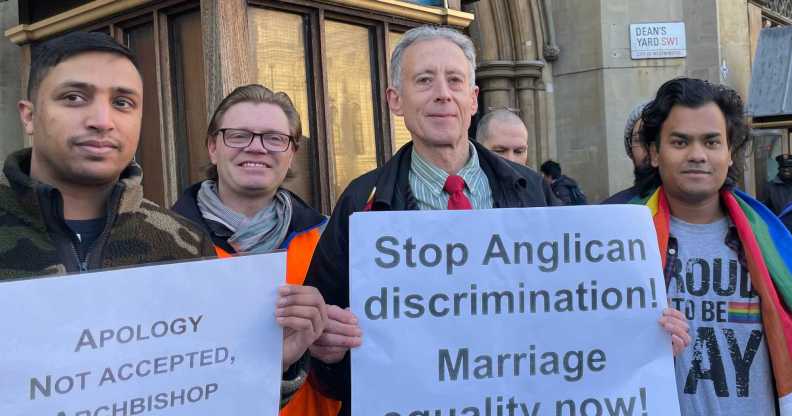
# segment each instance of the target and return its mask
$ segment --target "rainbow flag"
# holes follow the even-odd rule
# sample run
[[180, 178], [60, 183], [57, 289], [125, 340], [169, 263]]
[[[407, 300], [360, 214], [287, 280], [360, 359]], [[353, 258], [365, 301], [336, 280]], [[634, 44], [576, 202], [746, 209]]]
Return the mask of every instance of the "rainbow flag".
[[[758, 310], [751, 306], [734, 303], [734, 319], [757, 319], [763, 322], [779, 403], [787, 403], [781, 407], [789, 411], [789, 404], [792, 400], [792, 235], [774, 214], [762, 204], [745, 193], [735, 190], [721, 190], [721, 203], [737, 230], [744, 252], [753, 288], [760, 295], [761, 305]], [[670, 212], [667, 198], [661, 186], [646, 202], [646, 206], [650, 208], [655, 226], [664, 267], [666, 262], [666, 255], [669, 236]], [[730, 322], [732, 317], [732, 303], [729, 309]]]
[[728, 302], [728, 322], [737, 323], [760, 323], [761, 319], [760, 304], [757, 302]]

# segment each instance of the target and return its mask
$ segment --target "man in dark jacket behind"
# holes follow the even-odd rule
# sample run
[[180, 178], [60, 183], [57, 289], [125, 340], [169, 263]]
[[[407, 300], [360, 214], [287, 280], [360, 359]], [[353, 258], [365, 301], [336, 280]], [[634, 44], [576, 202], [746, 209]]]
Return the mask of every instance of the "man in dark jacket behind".
[[548, 185], [531, 169], [503, 159], [468, 139], [467, 134], [472, 115], [476, 112], [478, 89], [475, 85], [475, 53], [473, 45], [467, 37], [451, 29], [424, 26], [407, 31], [393, 51], [390, 77], [391, 85], [386, 92], [391, 111], [404, 119], [413, 141], [404, 146], [383, 166], [352, 181], [338, 201], [329, 223], [315, 251], [306, 282], [319, 288], [328, 303], [328, 322], [325, 333], [311, 348], [315, 369], [325, 393], [345, 401], [340, 415], [348, 415], [350, 410], [350, 373], [349, 348], [360, 345], [362, 335], [355, 317], [346, 309], [349, 305], [349, 217], [353, 212], [446, 209], [477, 209], [515, 207], [539, 207], [553, 204], [554, 199]]
[[633, 165], [634, 181], [633, 186], [620, 191], [604, 200], [601, 204], [625, 204], [637, 201], [642, 199], [639, 185], [651, 170], [649, 158], [649, 149], [640, 141], [641, 117], [643, 110], [650, 102], [643, 102], [635, 107], [628, 116], [624, 132], [624, 144], [626, 153]]
[[548, 160], [541, 165], [540, 170], [543, 174], [545, 179], [549, 184], [556, 197], [565, 205], [587, 205], [587, 200], [585, 196], [574, 179], [562, 174], [561, 165], [554, 161]]
[[763, 201], [768, 208], [781, 218], [786, 227], [792, 232], [792, 155], [788, 154], [783, 154], [776, 157], [778, 164], [778, 173], [776, 177], [768, 183], [768, 195], [767, 200]]

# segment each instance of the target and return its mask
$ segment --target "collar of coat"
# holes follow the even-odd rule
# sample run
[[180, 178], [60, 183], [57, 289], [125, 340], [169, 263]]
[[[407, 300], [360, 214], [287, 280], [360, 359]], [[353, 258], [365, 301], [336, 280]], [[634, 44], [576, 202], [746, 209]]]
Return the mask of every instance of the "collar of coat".
[[[390, 159], [380, 168], [381, 172], [377, 180], [375, 187], [367, 200], [365, 211], [375, 206], [383, 206], [391, 207], [403, 204], [408, 209], [418, 209], [410, 190], [409, 183], [409, 172], [411, 164], [413, 143], [409, 142], [405, 145]], [[526, 178], [506, 161], [499, 156], [492, 153], [475, 141], [471, 141], [477, 152], [480, 166], [489, 180], [494, 201], [502, 200], [506, 191], [506, 187], [526, 188], [529, 182]]]
[[[4, 163], [3, 172], [10, 186], [14, 191], [20, 204], [25, 210], [37, 211], [38, 207], [37, 194], [42, 192], [50, 195], [54, 192], [60, 192], [55, 188], [30, 177], [30, 168], [32, 152], [32, 148], [25, 148], [9, 155]], [[118, 206], [118, 213], [124, 213], [131, 212], [139, 208], [143, 200], [142, 175], [142, 168], [133, 161], [122, 171], [116, 186], [123, 190]]]

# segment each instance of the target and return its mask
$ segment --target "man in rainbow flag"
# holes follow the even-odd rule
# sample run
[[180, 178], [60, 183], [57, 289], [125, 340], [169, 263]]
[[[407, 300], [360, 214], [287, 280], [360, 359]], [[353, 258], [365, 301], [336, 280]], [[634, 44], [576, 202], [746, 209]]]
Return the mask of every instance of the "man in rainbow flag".
[[671, 306], [686, 314], [694, 342], [675, 358], [678, 390], [682, 415], [792, 415], [792, 236], [775, 215], [759, 202], [735, 188], [736, 176], [732, 155], [746, 143], [742, 101], [736, 91], [698, 79], [679, 78], [667, 82], [659, 89], [656, 98], [643, 112], [641, 138], [650, 150], [652, 174], [640, 184], [645, 191], [655, 190], [645, 202], [651, 209], [657, 231]]

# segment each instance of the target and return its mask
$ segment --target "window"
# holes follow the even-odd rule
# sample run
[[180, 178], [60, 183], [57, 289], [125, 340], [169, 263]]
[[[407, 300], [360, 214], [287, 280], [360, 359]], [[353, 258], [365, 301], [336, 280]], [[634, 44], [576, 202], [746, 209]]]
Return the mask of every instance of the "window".
[[161, 124], [159, 101], [159, 89], [157, 84], [156, 43], [153, 22], [149, 20], [141, 24], [124, 28], [123, 33], [124, 41], [137, 57], [143, 81], [143, 116], [141, 128], [140, 140], [135, 158], [144, 170], [143, 187], [146, 197], [160, 204], [165, 204], [165, 193], [163, 163], [162, 157], [163, 153], [160, 130]]
[[200, 12], [196, 9], [170, 16], [169, 35], [170, 79], [174, 132], [174, 139], [177, 191], [179, 193], [190, 185], [206, 178], [205, 171], [209, 164], [208, 153], [205, 142], [208, 125], [203, 53]]
[[309, 109], [309, 87], [305, 17], [300, 14], [260, 8], [250, 8], [248, 14], [251, 45], [255, 55], [254, 61], [256, 82], [276, 91], [285, 92], [291, 99], [300, 115], [303, 139], [292, 163], [292, 171], [294, 178], [285, 182], [284, 186], [297, 194], [310, 205], [314, 205], [313, 166], [312, 162], [315, 146], [312, 130], [312, 113]]
[[[402, 120], [390, 114], [385, 94], [389, 56], [404, 31], [424, 21], [466, 26], [473, 17], [449, 12], [443, 8], [415, 6], [409, 3], [443, 5], [446, 1], [378, 2], [352, 7], [342, 1], [272, 0], [250, 0], [232, 5], [222, 0], [204, 0], [174, 0], [145, 2], [119, 6], [114, 2], [66, 0], [66, 5], [24, 0], [23, 20], [31, 25], [14, 28], [11, 38], [20, 43], [50, 35], [50, 23], [44, 24], [43, 18], [54, 16], [64, 30], [92, 30], [106, 32], [129, 46], [138, 56], [144, 83], [144, 98], [142, 132], [136, 159], [144, 167], [144, 195], [166, 207], [172, 205], [186, 187], [205, 178], [205, 171], [209, 164], [206, 143], [208, 118], [214, 110], [209, 103], [219, 102], [218, 92], [238, 82], [256, 82], [289, 95], [301, 115], [303, 136], [292, 166], [294, 177], [283, 184], [317, 209], [329, 214], [336, 199], [352, 179], [382, 164], [411, 137]], [[207, 14], [211, 20], [220, 15], [222, 30], [235, 43], [247, 36], [247, 44], [229, 48], [224, 54], [239, 65], [246, 61], [252, 65], [232, 72], [230, 77], [204, 62], [212, 62], [204, 53], [204, 41], [213, 48], [217, 27], [208, 27]], [[87, 10], [97, 18], [87, 23], [83, 20]], [[233, 31], [247, 25], [247, 32]]]
[[[393, 129], [393, 154], [405, 144], [411, 140], [411, 137], [402, 117], [391, 114], [391, 117]], [[389, 32], [389, 51], [388, 56], [391, 56], [396, 44], [400, 41], [403, 33], [395, 32]], [[389, 62], [389, 70], [390, 68], [390, 60]]]
[[327, 68], [327, 83], [334, 167], [334, 180], [335, 195], [339, 195], [353, 179], [377, 167], [377, 158], [374, 121], [374, 108], [372, 94], [374, 87], [372, 76], [371, 56], [372, 52], [370, 34], [367, 28], [351, 24], [330, 21], [325, 24], [325, 44], [328, 52], [326, 56]]
[[288, 93], [301, 115], [305, 138], [292, 167], [298, 177], [284, 185], [327, 214], [351, 180], [379, 166], [389, 158], [395, 149], [408, 141], [410, 137], [400, 117], [392, 118], [386, 103], [387, 63], [391, 50], [403, 32], [413, 24], [396, 18], [357, 11], [344, 7], [295, 1], [254, 1], [248, 11], [249, 38], [254, 55], [256, 81], [274, 90]]

